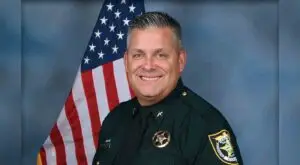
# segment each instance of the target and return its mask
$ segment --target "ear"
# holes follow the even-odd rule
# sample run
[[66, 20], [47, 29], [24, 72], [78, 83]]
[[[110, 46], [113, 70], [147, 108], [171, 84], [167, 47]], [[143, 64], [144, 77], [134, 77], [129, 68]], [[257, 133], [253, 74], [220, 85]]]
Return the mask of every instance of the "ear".
[[124, 62], [125, 70], [127, 73], [128, 69], [128, 53], [129, 52], [125, 51], [124, 56]]
[[180, 49], [179, 56], [179, 60], [178, 58], [179, 62], [179, 69], [181, 73], [184, 69], [186, 64], [187, 57], [186, 52], [183, 48], [181, 51]]

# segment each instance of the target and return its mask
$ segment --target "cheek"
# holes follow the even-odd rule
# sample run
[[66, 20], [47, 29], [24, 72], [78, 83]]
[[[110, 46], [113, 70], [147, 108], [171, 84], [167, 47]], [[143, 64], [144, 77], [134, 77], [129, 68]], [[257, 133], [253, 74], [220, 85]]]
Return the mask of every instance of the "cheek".
[[167, 63], [163, 64], [165, 65], [161, 65], [161, 68], [167, 73], [172, 74], [180, 72], [180, 68], [179, 64], [177, 64], [173, 62], [169, 62]]
[[173, 64], [173, 68], [174, 72], [179, 73], [182, 71], [182, 66], [179, 61], [175, 61]]
[[137, 67], [137, 64], [134, 62], [130, 60], [130, 61], [127, 62], [127, 64], [126, 69], [127, 67], [127, 72], [130, 72], [131, 73], [135, 71]]
[[141, 68], [141, 66], [139, 65], [134, 64], [136, 65], [131, 65], [128, 69], [128, 71], [129, 75], [134, 77], [139, 71]]

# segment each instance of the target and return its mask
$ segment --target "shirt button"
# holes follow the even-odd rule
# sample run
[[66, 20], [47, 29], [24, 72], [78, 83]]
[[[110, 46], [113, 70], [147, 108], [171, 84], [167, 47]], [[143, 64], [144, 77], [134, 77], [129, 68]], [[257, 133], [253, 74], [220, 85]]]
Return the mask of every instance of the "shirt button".
[[187, 94], [188, 93], [184, 91], [183, 93], [182, 91], [182, 96], [186, 96]]
[[96, 165], [100, 165], [100, 162], [98, 161], [97, 160]]

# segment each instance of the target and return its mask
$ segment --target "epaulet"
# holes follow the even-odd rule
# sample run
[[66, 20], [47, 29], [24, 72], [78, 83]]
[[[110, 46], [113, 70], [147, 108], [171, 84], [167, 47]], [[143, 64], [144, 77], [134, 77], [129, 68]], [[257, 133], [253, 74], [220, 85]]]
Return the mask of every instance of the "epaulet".
[[190, 107], [191, 110], [195, 111], [195, 113], [200, 114], [204, 114], [208, 112], [212, 109], [214, 109], [214, 107], [212, 105], [197, 94], [188, 88], [186, 86], [184, 90], [181, 94], [181, 99], [183, 102], [185, 104]]
[[211, 124], [222, 123], [226, 120], [225, 119], [221, 112], [217, 109], [211, 104], [203, 98], [198, 95], [194, 92], [188, 88], [186, 87], [184, 92], [182, 94], [182, 99], [184, 103], [185, 104], [190, 107], [191, 110], [193, 114], [198, 115], [200, 115], [202, 119], [206, 121], [207, 124]]

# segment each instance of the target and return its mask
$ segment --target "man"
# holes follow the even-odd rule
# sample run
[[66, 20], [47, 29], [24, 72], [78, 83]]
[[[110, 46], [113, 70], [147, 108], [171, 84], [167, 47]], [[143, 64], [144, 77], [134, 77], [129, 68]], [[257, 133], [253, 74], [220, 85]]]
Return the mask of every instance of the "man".
[[159, 12], [148, 12], [138, 17], [131, 22], [128, 30], [127, 47], [124, 58], [129, 83], [134, 92], [136, 97], [129, 101], [122, 103], [113, 110], [106, 118], [103, 123], [100, 134], [98, 147], [92, 164], [99, 165], [202, 165], [219, 165], [224, 164], [241, 165], [243, 164], [234, 134], [228, 123], [219, 111], [199, 96], [183, 85], [183, 83], [180, 77], [186, 62], [186, 53], [182, 47], [181, 42], [181, 28], [179, 23], [167, 14]]

